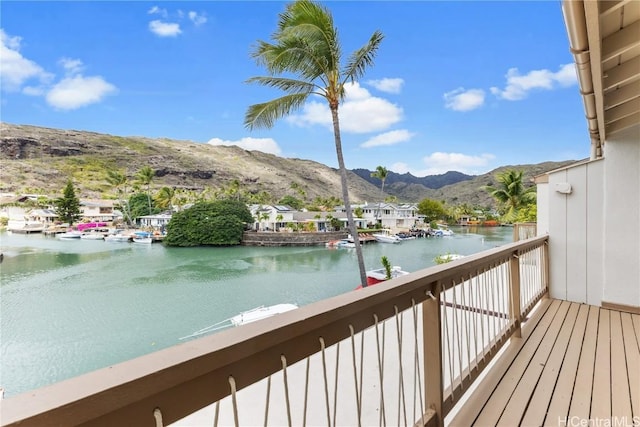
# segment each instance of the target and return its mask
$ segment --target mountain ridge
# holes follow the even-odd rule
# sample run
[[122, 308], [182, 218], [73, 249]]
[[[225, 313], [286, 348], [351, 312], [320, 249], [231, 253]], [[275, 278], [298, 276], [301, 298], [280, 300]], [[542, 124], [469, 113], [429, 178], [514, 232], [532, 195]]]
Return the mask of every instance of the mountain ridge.
[[[3, 166], [0, 170], [0, 193], [44, 193], [57, 198], [68, 179], [72, 179], [81, 198], [113, 198], [113, 187], [105, 180], [109, 170], [123, 170], [132, 183], [136, 173], [144, 166], [151, 166], [156, 173], [151, 187], [156, 190], [163, 186], [170, 186], [198, 191], [220, 191], [237, 184], [249, 195], [267, 194], [276, 201], [287, 195], [311, 201], [318, 197], [325, 198], [333, 196], [341, 199], [340, 177], [336, 169], [311, 160], [286, 158], [257, 151], [247, 151], [235, 146], [221, 146], [160, 138], [124, 137], [85, 131], [56, 129], [27, 125], [19, 125], [0, 122], [0, 158]], [[547, 162], [535, 165], [504, 166], [482, 175], [472, 176], [453, 171], [440, 175], [421, 177], [390, 172], [385, 183], [385, 196], [394, 196], [402, 202], [417, 202], [427, 197], [453, 204], [467, 203], [480, 206], [492, 205], [493, 201], [480, 187], [491, 183], [495, 173], [508, 168], [518, 168], [524, 170], [526, 179], [573, 162]], [[349, 192], [352, 203], [375, 202], [380, 199], [380, 179], [370, 177], [372, 172], [365, 169], [349, 170]]]

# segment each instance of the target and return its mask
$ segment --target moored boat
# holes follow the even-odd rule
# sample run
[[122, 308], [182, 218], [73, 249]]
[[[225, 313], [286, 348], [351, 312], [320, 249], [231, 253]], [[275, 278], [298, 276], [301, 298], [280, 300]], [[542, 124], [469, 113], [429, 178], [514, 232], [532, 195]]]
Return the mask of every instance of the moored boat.
[[231, 323], [235, 326], [238, 326], [257, 321], [298, 308], [297, 304], [283, 303], [270, 306], [261, 306], [241, 313], [230, 318]]
[[383, 229], [378, 232], [374, 233], [372, 233], [372, 235], [378, 242], [385, 243], [399, 243], [403, 240], [401, 238], [391, 233], [392, 232], [388, 229]]
[[57, 234], [56, 237], [59, 239], [69, 240], [76, 239], [80, 239], [80, 238], [82, 234], [80, 231], [76, 230], [71, 230], [66, 232]]
[[134, 243], [150, 244], [153, 242], [153, 238], [150, 232], [142, 232], [138, 231], [133, 234], [133, 238], [132, 239]]
[[179, 338], [182, 340], [192, 338], [232, 326], [239, 326], [268, 318], [278, 314], [284, 313], [298, 308], [297, 304], [287, 303], [282, 303], [269, 306], [260, 306], [250, 310], [242, 312], [232, 317], [201, 329], [189, 335]]
[[[387, 272], [385, 268], [379, 268], [381, 269], [368, 270], [366, 273], [367, 282], [367, 286], [374, 285], [381, 282], [388, 280], [387, 276]], [[409, 274], [409, 272], [405, 271], [404, 272], [400, 266], [393, 266], [390, 271], [391, 279], [405, 275]], [[355, 289], [360, 289], [364, 286], [360, 285]]]
[[80, 238], [86, 240], [104, 240], [106, 235], [110, 234], [108, 229], [98, 228], [91, 228], [81, 233]]
[[131, 240], [131, 236], [129, 234], [125, 234], [123, 230], [115, 230], [114, 232], [105, 236], [104, 240], [107, 242], [128, 242]]

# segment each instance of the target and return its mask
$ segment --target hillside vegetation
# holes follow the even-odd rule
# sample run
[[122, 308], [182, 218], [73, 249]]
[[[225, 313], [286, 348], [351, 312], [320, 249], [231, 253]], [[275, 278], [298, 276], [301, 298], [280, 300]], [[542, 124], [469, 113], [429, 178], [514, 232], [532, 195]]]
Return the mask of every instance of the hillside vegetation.
[[[288, 195], [312, 201], [317, 197], [341, 197], [340, 180], [337, 170], [310, 160], [285, 158], [256, 151], [248, 151], [232, 146], [216, 146], [185, 141], [139, 137], [125, 137], [82, 131], [53, 129], [33, 126], [0, 123], [0, 193], [39, 193], [57, 197], [69, 178], [73, 180], [80, 198], [114, 198], [114, 190], [106, 178], [109, 170], [124, 170], [131, 181], [142, 167], [150, 166], [156, 173], [151, 187], [155, 189], [165, 186], [203, 191], [215, 191], [227, 188], [237, 182], [243, 190], [251, 194], [268, 193], [274, 201]], [[405, 202], [417, 202], [427, 197], [445, 201], [449, 204], [492, 205], [492, 199], [479, 188], [493, 182], [495, 173], [502, 169], [515, 168], [525, 170], [525, 179], [572, 162], [568, 161], [528, 165], [506, 166], [484, 175], [473, 177], [455, 172], [435, 177], [431, 181], [408, 174], [395, 174], [385, 183], [385, 193]], [[368, 178], [370, 171], [361, 169], [349, 175], [349, 190], [353, 202], [374, 202], [380, 199], [380, 181]], [[454, 184], [442, 186], [448, 178], [459, 181]], [[429, 182], [437, 183], [428, 188]]]

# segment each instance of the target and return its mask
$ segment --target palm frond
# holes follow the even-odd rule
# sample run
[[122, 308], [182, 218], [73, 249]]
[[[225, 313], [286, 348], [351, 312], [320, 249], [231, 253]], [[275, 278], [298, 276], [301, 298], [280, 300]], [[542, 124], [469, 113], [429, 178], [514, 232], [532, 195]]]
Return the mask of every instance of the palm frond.
[[276, 88], [291, 94], [298, 93], [302, 93], [309, 94], [314, 92], [314, 90], [319, 88], [318, 86], [310, 82], [287, 78], [282, 77], [262, 76], [258, 76], [247, 79], [245, 83], [256, 83], [265, 86]]
[[372, 66], [376, 54], [380, 44], [385, 36], [379, 31], [375, 31], [366, 45], [356, 51], [350, 56], [342, 73], [344, 77], [343, 83], [349, 81], [353, 81], [363, 77], [367, 67]]
[[246, 113], [244, 123], [245, 127], [251, 130], [257, 128], [271, 128], [277, 119], [284, 117], [294, 110], [300, 108], [305, 102], [309, 95], [308, 93], [299, 93], [297, 94], [291, 94], [263, 103], [250, 106]]

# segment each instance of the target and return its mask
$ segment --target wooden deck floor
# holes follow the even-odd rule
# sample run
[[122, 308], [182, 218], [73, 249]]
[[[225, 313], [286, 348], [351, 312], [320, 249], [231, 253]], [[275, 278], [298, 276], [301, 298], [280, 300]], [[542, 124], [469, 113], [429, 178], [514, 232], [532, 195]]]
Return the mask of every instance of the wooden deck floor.
[[587, 305], [558, 300], [545, 299], [523, 327], [522, 338], [515, 338], [449, 425], [454, 426], [517, 426], [619, 426], [632, 427], [640, 426], [640, 315], [609, 310]]

